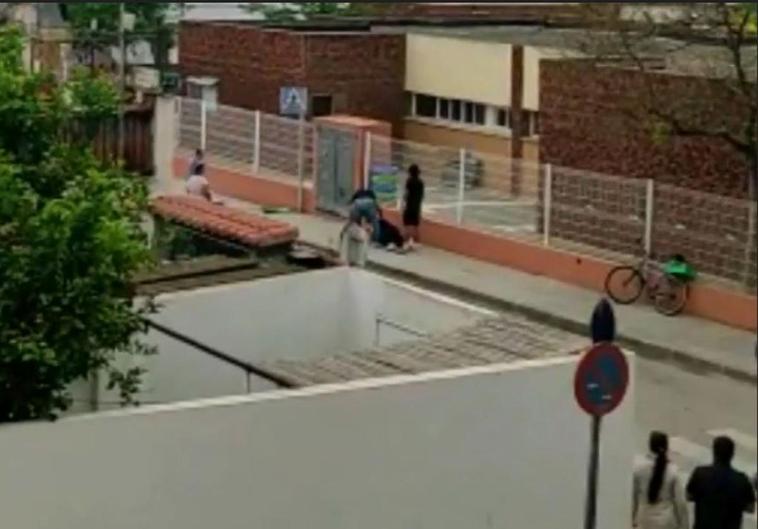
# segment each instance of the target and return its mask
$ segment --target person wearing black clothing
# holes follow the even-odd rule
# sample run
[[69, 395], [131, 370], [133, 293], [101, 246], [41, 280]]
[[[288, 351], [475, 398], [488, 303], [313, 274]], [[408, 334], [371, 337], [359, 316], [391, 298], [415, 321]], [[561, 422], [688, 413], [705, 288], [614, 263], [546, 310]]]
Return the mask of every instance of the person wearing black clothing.
[[395, 249], [400, 250], [404, 247], [404, 239], [399, 229], [394, 225], [383, 217], [382, 210], [378, 209], [379, 221], [379, 236], [377, 239], [378, 244], [383, 247], [391, 250]]
[[425, 187], [420, 175], [420, 169], [415, 163], [408, 168], [409, 176], [406, 182], [404, 201], [403, 219], [406, 241], [408, 248], [412, 248], [414, 244], [418, 242], [419, 238], [419, 233], [418, 229], [420, 225], [421, 219], [422, 204], [424, 197]]
[[695, 504], [695, 522], [694, 529], [742, 529], [743, 513], [753, 513], [755, 508], [755, 493], [748, 477], [743, 473], [732, 468], [731, 464], [735, 450], [734, 442], [729, 437], [719, 437], [714, 440], [713, 447], [714, 465], [698, 467], [693, 473], [687, 485], [687, 495], [689, 500]]

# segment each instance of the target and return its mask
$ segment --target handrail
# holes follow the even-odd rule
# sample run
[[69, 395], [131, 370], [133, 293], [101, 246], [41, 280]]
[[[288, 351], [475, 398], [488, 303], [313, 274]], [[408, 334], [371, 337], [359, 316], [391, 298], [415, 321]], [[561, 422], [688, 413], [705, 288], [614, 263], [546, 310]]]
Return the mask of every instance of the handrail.
[[[234, 366], [245, 371], [248, 376], [252, 374], [271, 382], [280, 388], [291, 389], [297, 387], [289, 381], [273, 373], [267, 371], [250, 363], [243, 361], [215, 349], [194, 339], [167, 327], [157, 323], [144, 317], [144, 322], [151, 328], [174, 339], [211, 356], [221, 361]], [[249, 390], [249, 380], [248, 382], [248, 392]]]
[[387, 326], [418, 337], [427, 337], [430, 335], [428, 333], [421, 331], [412, 328], [383, 317], [379, 316], [377, 318], [377, 322], [383, 324]]

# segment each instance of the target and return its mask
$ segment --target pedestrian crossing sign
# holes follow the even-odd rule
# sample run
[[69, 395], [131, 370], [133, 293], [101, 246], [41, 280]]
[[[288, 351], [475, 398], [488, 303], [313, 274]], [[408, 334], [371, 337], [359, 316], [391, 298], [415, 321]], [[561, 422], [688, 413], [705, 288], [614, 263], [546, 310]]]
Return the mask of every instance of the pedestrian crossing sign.
[[307, 114], [307, 99], [308, 97], [307, 88], [303, 87], [282, 87], [280, 90], [280, 114], [287, 116], [299, 116]]

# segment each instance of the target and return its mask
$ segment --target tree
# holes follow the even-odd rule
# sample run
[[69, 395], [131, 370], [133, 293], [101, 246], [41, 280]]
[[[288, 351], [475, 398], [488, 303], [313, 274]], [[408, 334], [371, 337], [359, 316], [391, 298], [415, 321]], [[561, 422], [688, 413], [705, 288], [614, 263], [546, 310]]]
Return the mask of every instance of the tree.
[[304, 21], [321, 18], [335, 18], [349, 16], [358, 16], [368, 14], [371, 10], [362, 3], [332, 2], [309, 2], [307, 3], [255, 3], [248, 6], [249, 11], [261, 14], [265, 20], [273, 22], [289, 22]]
[[[119, 12], [119, 3], [107, 2], [69, 2], [62, 4], [64, 17], [70, 25], [75, 39], [75, 46], [79, 51], [89, 53], [96, 51], [103, 52], [118, 44]], [[160, 71], [167, 64], [169, 51], [174, 43], [176, 31], [175, 25], [171, 21], [171, 16], [177, 8], [176, 4], [161, 2], [125, 2], [125, 11], [135, 16], [134, 28], [125, 34], [127, 45], [142, 40], [149, 41], [156, 66]]]
[[[758, 187], [758, 117], [756, 15], [755, 5], [739, 5], [723, 3], [696, 4], [657, 7], [649, 5], [619, 4], [615, 10], [586, 5], [585, 23], [587, 30], [581, 42], [581, 49], [599, 68], [618, 62], [638, 72], [641, 83], [626, 112], [632, 120], [645, 123], [655, 141], [666, 141], [671, 137], [693, 136], [723, 141], [745, 160], [746, 189], [751, 199], [755, 200]], [[687, 84], [660, 83], [657, 75], [662, 68], [687, 77]], [[669, 17], [655, 16], [655, 9], [668, 10]], [[626, 16], [632, 9], [634, 17]]]
[[94, 158], [89, 147], [88, 126], [74, 139], [68, 131], [74, 124], [91, 123], [116, 114], [117, 93], [108, 82], [79, 74], [70, 82], [60, 85], [48, 74], [27, 74], [22, 67], [22, 37], [16, 29], [0, 28], [0, 422], [50, 418], [71, 406], [70, 384], [98, 372], [109, 372], [113, 387], [119, 387], [126, 402], [133, 398], [142, 370], [138, 368], [116, 369], [116, 359], [146, 355], [153, 351], [137, 338], [146, 329], [143, 316], [152, 311], [152, 304], [136, 305], [130, 278], [150, 263], [150, 253], [141, 225], [147, 205], [147, 190], [143, 181], [117, 167], [102, 164]]

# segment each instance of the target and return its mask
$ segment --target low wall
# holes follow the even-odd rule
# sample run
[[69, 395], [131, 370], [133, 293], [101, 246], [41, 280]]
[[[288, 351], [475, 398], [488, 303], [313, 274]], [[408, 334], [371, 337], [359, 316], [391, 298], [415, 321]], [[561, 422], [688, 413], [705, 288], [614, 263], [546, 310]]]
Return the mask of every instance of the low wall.
[[[213, 191], [220, 194], [269, 206], [284, 207], [298, 209], [298, 193], [297, 186], [292, 183], [234, 170], [206, 163], [206, 175]], [[182, 157], [175, 157], [173, 164], [174, 177], [183, 178], [187, 175], [188, 160]], [[303, 194], [303, 211], [308, 212], [315, 212], [315, 197], [313, 189], [305, 188]]]
[[[605, 277], [614, 264], [592, 257], [581, 256], [568, 252], [527, 243], [431, 220], [425, 220], [421, 228], [421, 235], [425, 243], [449, 251], [484, 261], [547, 277], [600, 292], [604, 290]], [[687, 310], [689, 314], [732, 326], [749, 330], [758, 330], [758, 308], [756, 297], [697, 282], [692, 288]], [[222, 193], [258, 203], [297, 207], [297, 191], [295, 186], [284, 182], [275, 182], [223, 169], [211, 167], [209, 171], [212, 185]], [[307, 189], [305, 193], [306, 212], [315, 212], [315, 195], [313, 189]], [[187, 160], [176, 158], [175, 163], [175, 175], [182, 176], [186, 173]], [[400, 226], [401, 222], [398, 212], [386, 210], [387, 219]]]
[[[573, 402], [573, 379], [576, 357], [399, 379], [387, 379], [287, 393], [277, 393], [90, 416], [47, 423], [0, 426], [0, 450], [10, 456], [0, 458], [0, 493], [4, 526], [15, 529], [165, 529], [246, 529], [253, 527], [272, 529], [482, 529], [501, 526], [513, 529], [561, 529], [582, 526], [589, 447], [590, 421]], [[620, 408], [603, 422], [597, 526], [606, 529], [628, 529], [631, 509], [631, 478], [634, 449], [634, 387]]]
[[[531, 244], [431, 220], [424, 220], [421, 229], [421, 237], [426, 244], [483, 261], [516, 269], [533, 274], [547, 277], [600, 292], [604, 291], [605, 277], [615, 264], [591, 257], [581, 256], [564, 251]], [[697, 283], [692, 286], [686, 311], [690, 314], [728, 325], [753, 331], [758, 329], [758, 308], [754, 296], [726, 290], [704, 283]], [[387, 218], [396, 224], [402, 220], [396, 211], [386, 211]]]

